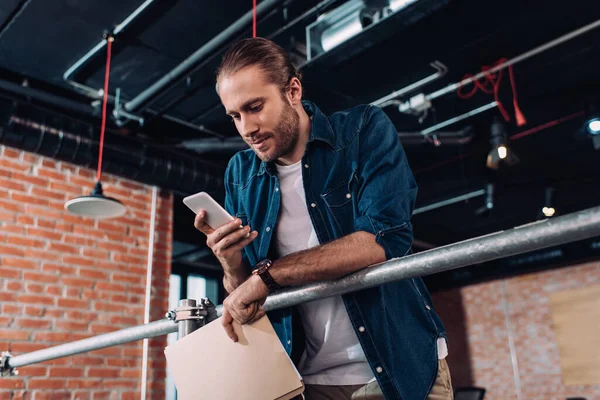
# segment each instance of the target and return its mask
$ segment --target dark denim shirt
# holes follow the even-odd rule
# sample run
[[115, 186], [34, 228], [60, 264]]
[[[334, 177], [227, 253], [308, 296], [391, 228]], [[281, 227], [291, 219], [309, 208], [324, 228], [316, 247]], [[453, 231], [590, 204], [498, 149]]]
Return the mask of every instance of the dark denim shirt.
[[[311, 102], [303, 101], [304, 108], [312, 118], [310, 137], [302, 161], [302, 174], [308, 211], [320, 243], [324, 244], [357, 231], [371, 232], [383, 248], [387, 259], [405, 256], [411, 252], [413, 233], [410, 221], [417, 191], [416, 184], [394, 126], [385, 113], [377, 107], [364, 105], [326, 116]], [[437, 337], [446, 337], [443, 325], [434, 310], [428, 291], [420, 278], [390, 283], [342, 296], [351, 321], [372, 370], [384, 394], [386, 399], [421, 400], [425, 399], [437, 376]], [[263, 162], [249, 149], [238, 153], [231, 159], [225, 175], [226, 198], [225, 206], [228, 211], [259, 232], [258, 238], [244, 249], [244, 258], [249, 268], [269, 256], [281, 200], [275, 167], [270, 163]], [[269, 317], [285, 349], [290, 353], [292, 348], [292, 309], [269, 311]]]

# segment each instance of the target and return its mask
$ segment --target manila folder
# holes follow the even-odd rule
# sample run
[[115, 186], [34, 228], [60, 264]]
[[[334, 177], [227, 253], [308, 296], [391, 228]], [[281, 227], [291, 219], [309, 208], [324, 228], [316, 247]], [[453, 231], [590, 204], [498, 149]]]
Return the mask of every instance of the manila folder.
[[239, 340], [234, 343], [227, 335], [219, 318], [181, 339], [165, 349], [167, 364], [177, 389], [179, 400], [289, 400], [305, 391], [302, 379], [278, 338], [267, 316], [253, 323], [241, 326], [234, 321], [234, 328]]

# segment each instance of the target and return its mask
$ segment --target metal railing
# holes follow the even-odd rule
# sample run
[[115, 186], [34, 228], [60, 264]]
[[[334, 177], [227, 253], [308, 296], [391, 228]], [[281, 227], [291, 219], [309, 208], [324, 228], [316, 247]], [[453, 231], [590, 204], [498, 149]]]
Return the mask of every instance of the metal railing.
[[[269, 296], [263, 307], [267, 311], [273, 310], [376, 286], [393, 281], [428, 275], [554, 246], [598, 236], [600, 236], [600, 206], [566, 215], [537, 222], [456, 243], [374, 265], [337, 280], [312, 284], [297, 288], [290, 288]], [[3, 376], [9, 375], [18, 367], [153, 337], [179, 331], [173, 313], [169, 312], [170, 318], [93, 337], [13, 357], [7, 353], [3, 354], [0, 370]], [[201, 315], [195, 314], [190, 318], [203, 319], [210, 315], [209, 311]], [[190, 320], [189, 316], [180, 320]], [[220, 315], [220, 306], [216, 312]], [[185, 311], [189, 313], [189, 306]]]

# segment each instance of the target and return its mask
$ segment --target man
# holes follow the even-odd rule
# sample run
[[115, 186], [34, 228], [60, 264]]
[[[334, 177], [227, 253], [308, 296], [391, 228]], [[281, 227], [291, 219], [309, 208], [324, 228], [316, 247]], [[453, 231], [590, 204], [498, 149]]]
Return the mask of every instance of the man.
[[[230, 162], [225, 175], [226, 209], [237, 219], [215, 230], [205, 224], [205, 212], [198, 213], [194, 225], [207, 235], [207, 243], [223, 266], [225, 288], [229, 295], [224, 302], [223, 323], [229, 337], [238, 340], [231, 325], [234, 320], [242, 324], [249, 323], [265, 315], [261, 305], [271, 290], [335, 279], [376, 263], [410, 254], [413, 235], [410, 221], [417, 188], [393, 124], [380, 109], [370, 106], [360, 106], [326, 117], [313, 103], [302, 100], [302, 87], [298, 73], [283, 49], [267, 39], [246, 39], [234, 45], [225, 55], [217, 75], [217, 91], [226, 110], [242, 137], [251, 148], [235, 155]], [[269, 312], [269, 317], [288, 354], [299, 345], [304, 349], [297, 364], [306, 385], [307, 400], [334, 399], [452, 399], [452, 391], [446, 356], [445, 331], [432, 306], [428, 292], [421, 279], [410, 279], [356, 292], [302, 304], [295, 310], [286, 309]], [[292, 334], [297, 314], [305, 339]]]

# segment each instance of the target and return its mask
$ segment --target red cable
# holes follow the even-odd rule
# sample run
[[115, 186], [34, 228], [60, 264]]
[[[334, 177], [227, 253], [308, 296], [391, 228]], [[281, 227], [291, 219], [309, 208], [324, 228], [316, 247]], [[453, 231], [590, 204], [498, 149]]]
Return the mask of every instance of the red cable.
[[[494, 73], [486, 73], [481, 81], [478, 79], [473, 81], [474, 87], [469, 93], [463, 93], [461, 89], [463, 88], [462, 81], [472, 78], [473, 74], [466, 74], [458, 85], [457, 92], [457, 96], [463, 99], [467, 99], [471, 97], [476, 93], [478, 89], [485, 93], [494, 95], [494, 98], [503, 117], [508, 123], [510, 120], [510, 116], [499, 98], [499, 90], [503, 75], [503, 71], [502, 69]], [[517, 93], [512, 66], [511, 64], [508, 68], [513, 97], [513, 103], [515, 111], [515, 116], [518, 126], [526, 125], [526, 120], [518, 105], [517, 98]], [[506, 62], [507, 58], [501, 58], [495, 62], [492, 66], [482, 66], [482, 72], [485, 72], [496, 67], [497, 66]]]
[[98, 165], [97, 170], [97, 181], [100, 181], [102, 164], [103, 153], [104, 137], [106, 125], [107, 103], [108, 97], [109, 79], [111, 59], [111, 54], [113, 38], [109, 36], [107, 38], [107, 55], [105, 75], [104, 90], [103, 96], [102, 113], [102, 118], [100, 138], [99, 151]]
[[257, 7], [256, 0], [253, 0], [253, 38], [256, 38], [257, 30], [256, 24], [257, 18]]

